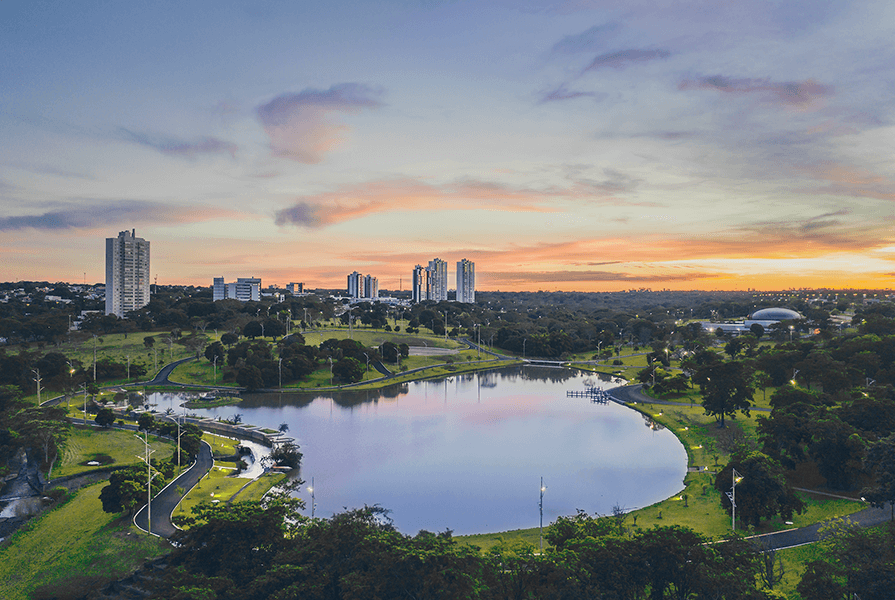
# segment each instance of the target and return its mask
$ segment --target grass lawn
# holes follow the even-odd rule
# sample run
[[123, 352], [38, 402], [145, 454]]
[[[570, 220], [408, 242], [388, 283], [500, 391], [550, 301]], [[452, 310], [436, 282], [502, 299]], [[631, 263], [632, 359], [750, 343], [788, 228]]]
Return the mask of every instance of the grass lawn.
[[80, 588], [93, 580], [102, 583], [125, 576], [137, 568], [145, 561], [162, 555], [170, 551], [170, 546], [164, 541], [139, 532], [128, 517], [103, 512], [99, 498], [102, 483], [81, 489], [73, 499], [35, 519], [32, 523], [13, 535], [0, 550], [0, 596], [6, 600], [25, 600], [38, 586], [56, 584], [65, 589]]
[[[154, 374], [156, 356], [159, 369], [165, 364], [191, 355], [190, 351], [184, 346], [175, 342], [169, 347], [163, 340], [170, 332], [135, 332], [126, 334], [101, 334], [96, 337], [96, 359], [107, 357], [117, 362], [126, 362], [129, 355], [132, 364], [141, 363], [146, 367], [148, 373]], [[79, 361], [86, 369], [93, 364], [94, 338], [88, 333], [72, 333], [69, 339], [52, 350], [64, 354], [70, 359]], [[144, 344], [145, 337], [155, 337], [154, 348], [148, 349]]]
[[218, 501], [225, 504], [250, 480], [246, 478], [229, 477], [235, 473], [235, 469], [226, 463], [215, 462], [213, 467], [186, 496], [174, 510], [173, 516], [191, 516], [193, 507], [201, 503]]
[[[60, 458], [53, 467], [52, 477], [56, 478], [96, 470], [102, 466], [115, 465], [123, 466], [141, 463], [137, 455], [144, 456], [145, 448], [142, 438], [138, 438], [134, 432], [111, 429], [103, 429], [86, 426], [73, 426]], [[153, 458], [166, 460], [175, 453], [175, 446], [171, 441], [149, 436], [150, 448], [155, 451]], [[103, 464], [96, 466], [89, 466], [84, 463], [95, 460]]]
[[283, 473], [267, 473], [250, 483], [248, 487], [239, 492], [234, 499], [234, 501], [260, 501], [267, 492], [275, 486], [286, 479], [287, 475]]

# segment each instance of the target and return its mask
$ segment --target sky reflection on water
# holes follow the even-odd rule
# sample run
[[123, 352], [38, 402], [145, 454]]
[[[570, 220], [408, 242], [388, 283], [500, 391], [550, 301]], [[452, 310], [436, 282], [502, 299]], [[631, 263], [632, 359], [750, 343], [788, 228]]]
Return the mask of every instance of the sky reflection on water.
[[[377, 504], [390, 510], [396, 526], [404, 533], [415, 534], [418, 530], [441, 531], [448, 528], [458, 534], [499, 531], [538, 526], [538, 490], [541, 475], [548, 489], [544, 498], [544, 525], [561, 515], [573, 514], [577, 508], [606, 515], [615, 505], [632, 508], [648, 505], [680, 491], [686, 468], [686, 451], [669, 430], [653, 431], [639, 413], [613, 403], [598, 405], [585, 398], [566, 398], [566, 390], [583, 390], [588, 383], [608, 388], [616, 385], [577, 371], [526, 366], [400, 385], [383, 391], [340, 393], [333, 397], [287, 394], [249, 395], [240, 405], [193, 412], [226, 418], [239, 412], [244, 422], [274, 429], [284, 422], [304, 453], [302, 475], [307, 482], [314, 476], [318, 516], [329, 516], [344, 509]], [[167, 399], [158, 408], [167, 409]]]

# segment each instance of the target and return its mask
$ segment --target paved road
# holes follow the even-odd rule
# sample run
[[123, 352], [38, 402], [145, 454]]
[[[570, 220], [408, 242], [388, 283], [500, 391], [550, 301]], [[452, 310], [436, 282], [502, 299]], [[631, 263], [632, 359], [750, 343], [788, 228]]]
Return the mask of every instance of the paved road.
[[175, 368], [181, 364], [194, 360], [196, 360], [196, 357], [191, 357], [183, 359], [171, 363], [164, 366], [152, 380], [135, 385], [144, 385], [148, 386], [153, 385], [173, 385], [168, 378]]
[[[654, 399], [643, 394], [642, 391], [643, 384], [634, 384], [614, 388], [607, 390], [610, 396], [617, 402], [622, 404], [639, 403], [645, 403], [662, 405], [681, 406], [690, 406], [690, 403], [686, 403]], [[770, 412], [771, 408], [755, 407], [750, 407], [749, 411]]]
[[[192, 466], [164, 488], [151, 502], [151, 533], [164, 538], [170, 538], [177, 530], [171, 522], [171, 514], [182, 498], [176, 489], [180, 486], [187, 494], [210, 469], [213, 464], [211, 447], [203, 441], [196, 461]], [[141, 529], [146, 531], [148, 527], [146, 505], [135, 516], [134, 522]]]

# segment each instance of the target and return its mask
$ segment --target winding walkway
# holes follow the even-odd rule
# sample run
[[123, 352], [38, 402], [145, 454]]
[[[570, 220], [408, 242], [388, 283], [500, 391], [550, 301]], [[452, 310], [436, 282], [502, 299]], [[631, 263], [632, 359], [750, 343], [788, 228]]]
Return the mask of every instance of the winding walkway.
[[[178, 504], [183, 498], [213, 466], [212, 450], [209, 444], [203, 441], [197, 458], [191, 467], [182, 473], [153, 498], [151, 502], [151, 511], [147, 512], [146, 504], [135, 516], [134, 521], [135, 525], [144, 531], [149, 531], [151, 522], [151, 533], [163, 538], [170, 538], [178, 531], [171, 521], [171, 515]], [[179, 494], [178, 488], [184, 489], [184, 494]], [[152, 519], [146, 518], [148, 514]]]

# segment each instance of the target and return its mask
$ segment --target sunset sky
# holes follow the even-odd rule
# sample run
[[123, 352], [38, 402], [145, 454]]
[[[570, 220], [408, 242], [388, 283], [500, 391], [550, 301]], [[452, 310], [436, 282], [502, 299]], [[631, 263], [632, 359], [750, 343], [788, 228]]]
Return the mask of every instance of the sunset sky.
[[104, 239], [129, 228], [151, 242], [152, 272], [160, 284], [211, 285], [213, 277], [260, 276], [264, 285], [303, 282], [310, 287], [346, 287], [346, 275], [355, 270], [378, 277], [382, 289], [408, 289], [413, 266], [437, 257], [448, 261], [452, 288], [455, 263], [464, 257], [476, 262], [478, 290], [769, 289], [800, 287], [894, 287], [895, 264], [895, 2], [706, 1], [702, 2], [563, 0], [187, 1], [61, 2], [2, 0], [0, 12], [0, 280], [104, 281]]

